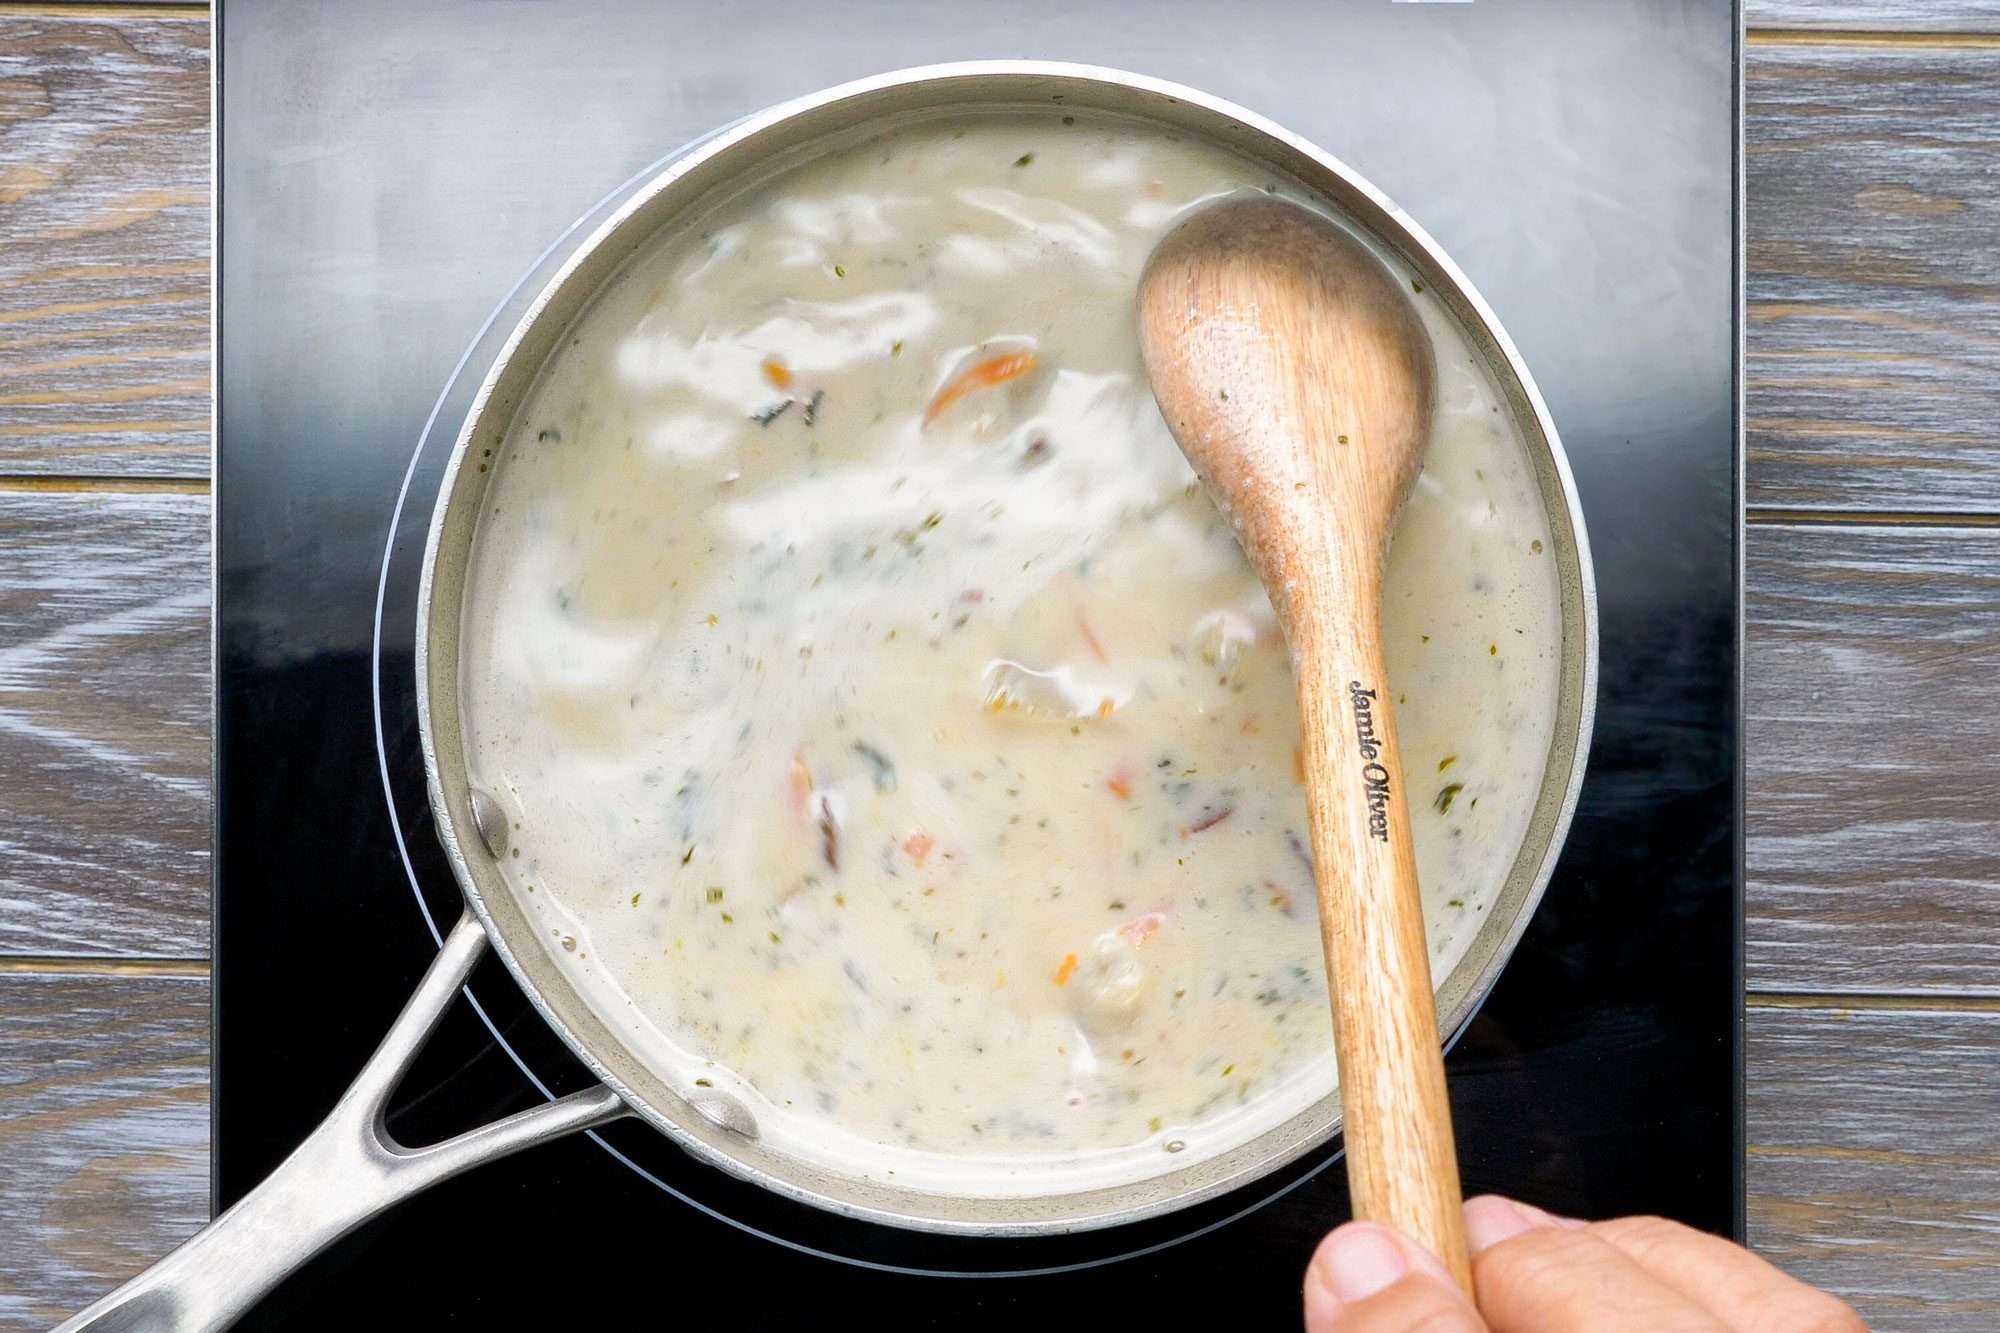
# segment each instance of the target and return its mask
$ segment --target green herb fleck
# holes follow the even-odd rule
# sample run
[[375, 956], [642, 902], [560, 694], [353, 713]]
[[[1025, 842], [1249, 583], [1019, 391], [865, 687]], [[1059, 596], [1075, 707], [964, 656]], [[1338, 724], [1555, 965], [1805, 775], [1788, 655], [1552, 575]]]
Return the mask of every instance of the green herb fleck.
[[720, 917], [721, 921], [726, 924], [733, 924], [733, 916], [727, 912], [723, 912]]
[[1452, 898], [1447, 901], [1447, 906], [1459, 909], [1463, 909], [1466, 904], [1462, 899], [1456, 898]]
[[1030, 165], [1034, 159], [1034, 154], [1030, 152], [1022, 155], [1014, 161], [1013, 166], [1016, 168], [1024, 168]]
[[1116, 911], [1121, 911], [1126, 910], [1126, 903], [1122, 900], [1112, 900], [1109, 904], [1109, 910]]
[[1413, 292], [1417, 294], [1421, 294], [1423, 290], [1421, 282], [1413, 279], [1412, 284]]
[[1449, 755], [1439, 761], [1438, 767], [1438, 771], [1442, 772], [1449, 768], [1457, 759], [1457, 755]]
[[1538, 539], [1533, 539], [1530, 544], [1530, 551], [1534, 554], [1541, 554], [1543, 551], [1543, 543]]
[[904, 341], [899, 339], [892, 342], [890, 353], [893, 356], [900, 356], [904, 348]]
[[709, 1088], [713, 1087], [712, 1082], [706, 1078], [697, 1078], [694, 1082], [697, 1087]]
[[632, 895], [630, 901], [631, 905], [635, 907], [639, 905], [641, 896], [638, 892]]
[[846, 277], [846, 271], [843, 265], [837, 263], [833, 265], [833, 272], [837, 279]]
[[768, 933], [768, 938], [773, 945], [778, 945], [782, 942], [779, 933], [772, 931]]
[[724, 897], [724, 890], [720, 887], [711, 887], [706, 890], [706, 901], [711, 904], [718, 903], [722, 901]]
[[694, 854], [695, 848], [691, 845], [684, 854], [681, 860], [681, 865], [685, 866], [690, 863]]
[[1455, 783], [1446, 786], [1440, 790], [1434, 802], [1435, 808], [1441, 813], [1448, 812], [1457, 794], [1463, 790], [1464, 784]]
[[1497, 656], [1497, 643], [1489, 644], [1489, 656]]
[[1221, 1072], [1221, 1077], [1228, 1077], [1233, 1073], [1234, 1067], [1233, 1063], [1224, 1066]]

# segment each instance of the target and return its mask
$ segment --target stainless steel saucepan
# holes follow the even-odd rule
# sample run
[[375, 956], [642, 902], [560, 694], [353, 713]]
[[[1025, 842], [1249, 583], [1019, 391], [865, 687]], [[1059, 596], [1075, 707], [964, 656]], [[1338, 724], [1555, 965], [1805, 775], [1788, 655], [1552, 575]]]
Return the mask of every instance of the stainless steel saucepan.
[[[1538, 802], [1506, 883], [1469, 952], [1437, 989], [1443, 1033], [1462, 1030], [1520, 938], [1555, 864], [1581, 782], [1594, 708], [1597, 628], [1590, 561], [1573, 484], [1548, 414], [1519, 356], [1477, 293], [1425, 233], [1366, 181], [1314, 146], [1239, 107], [1190, 89], [1106, 68], [998, 60], [922, 68], [840, 85], [748, 118], [689, 148], [641, 186], [584, 241], [536, 297], [489, 368], [456, 442], [431, 523], [418, 608], [416, 664], [420, 724], [432, 809], [467, 909], [376, 1054], [323, 1123], [266, 1181], [168, 1258], [63, 1325], [63, 1329], [205, 1329], [225, 1326], [304, 1261], [394, 1202], [472, 1166], [626, 1115], [638, 1115], [700, 1160], [784, 1195], [855, 1218], [960, 1236], [1025, 1236], [1107, 1226], [1159, 1215], [1244, 1185], [1327, 1140], [1340, 1125], [1336, 1095], [1225, 1154], [1126, 1185], [1003, 1200], [928, 1193], [836, 1175], [765, 1147], [750, 1110], [721, 1091], [688, 1086], [651, 1068], [575, 989], [497, 868], [506, 851], [507, 823], [467, 778], [459, 695], [461, 602], [489, 471], [464, 465], [473, 441], [500, 439], [547, 359], [595, 292], [645, 243], [720, 190], [804, 152], [932, 112], [1060, 107], [1129, 117], [1225, 147], [1300, 183], [1395, 253], [1456, 316], [1511, 407], [1540, 483], [1561, 590], [1560, 700]], [[404, 1147], [386, 1131], [385, 1107], [400, 1078], [487, 946], [495, 950], [539, 1011], [602, 1084], [426, 1148]]]

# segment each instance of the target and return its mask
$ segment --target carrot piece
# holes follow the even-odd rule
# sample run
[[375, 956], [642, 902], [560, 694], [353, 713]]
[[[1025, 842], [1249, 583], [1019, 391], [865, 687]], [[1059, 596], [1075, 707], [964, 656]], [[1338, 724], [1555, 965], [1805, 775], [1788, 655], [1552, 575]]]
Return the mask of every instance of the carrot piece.
[[1136, 770], [1134, 765], [1128, 760], [1116, 766], [1107, 778], [1105, 784], [1119, 799], [1130, 801]]
[[1033, 371], [1038, 364], [1038, 357], [1031, 350], [998, 355], [975, 364], [954, 377], [938, 390], [924, 411], [921, 424], [926, 427], [957, 402], [972, 393], [998, 386]]
[[1143, 947], [1159, 930], [1165, 923], [1167, 918], [1164, 912], [1154, 911], [1142, 914], [1118, 928], [1118, 933], [1136, 948]]
[[788, 787], [791, 808], [794, 816], [803, 822], [807, 807], [807, 799], [814, 790], [813, 777], [801, 753], [795, 752], [790, 761], [788, 771], [789, 776]]
[[931, 836], [922, 832], [914, 832], [902, 844], [902, 849], [917, 868], [921, 868], [935, 844]]
[[1077, 625], [1090, 651], [1099, 663], [1108, 664], [1110, 660], [1101, 642], [1096, 635], [1083, 612], [1079, 610], [1076, 616]]
[[794, 382], [794, 377], [787, 367], [775, 358], [767, 358], [762, 364], [762, 369], [766, 378], [773, 386], [781, 390], [789, 390]]
[[1064, 986], [1073, 974], [1078, 966], [1078, 959], [1076, 953], [1070, 953], [1065, 955], [1054, 976], [1053, 983], [1059, 987]]

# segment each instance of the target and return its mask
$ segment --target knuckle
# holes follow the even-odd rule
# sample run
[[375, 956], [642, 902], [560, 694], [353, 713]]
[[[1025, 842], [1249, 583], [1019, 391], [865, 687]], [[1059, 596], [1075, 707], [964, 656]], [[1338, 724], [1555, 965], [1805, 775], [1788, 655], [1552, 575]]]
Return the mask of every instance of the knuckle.
[[1594, 1267], [1602, 1263], [1610, 1243], [1585, 1231], [1565, 1231], [1552, 1228], [1537, 1228], [1522, 1233], [1487, 1250], [1475, 1258], [1475, 1280], [1484, 1301], [1488, 1294], [1535, 1305], [1565, 1286], [1579, 1267]]
[[1634, 1215], [1592, 1224], [1590, 1230], [1599, 1234], [1609, 1241], [1634, 1253], [1654, 1253], [1680, 1245], [1698, 1234], [1680, 1223], [1656, 1215]]
[[1650, 1240], [1663, 1240], [1687, 1234], [1690, 1229], [1679, 1223], [1658, 1215], [1639, 1214], [1615, 1218], [1592, 1224], [1591, 1229], [1629, 1239]]

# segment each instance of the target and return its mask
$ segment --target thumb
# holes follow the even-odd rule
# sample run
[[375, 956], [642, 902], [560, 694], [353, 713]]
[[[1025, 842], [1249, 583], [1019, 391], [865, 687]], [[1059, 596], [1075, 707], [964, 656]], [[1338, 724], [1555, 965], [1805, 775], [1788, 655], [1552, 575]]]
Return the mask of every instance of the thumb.
[[1434, 1256], [1400, 1232], [1378, 1223], [1356, 1221], [1337, 1228], [1324, 1239], [1313, 1256], [1304, 1284], [1305, 1327], [1308, 1333], [1399, 1333], [1420, 1328], [1425, 1333], [1487, 1333], [1487, 1327], [1469, 1300]]

